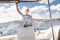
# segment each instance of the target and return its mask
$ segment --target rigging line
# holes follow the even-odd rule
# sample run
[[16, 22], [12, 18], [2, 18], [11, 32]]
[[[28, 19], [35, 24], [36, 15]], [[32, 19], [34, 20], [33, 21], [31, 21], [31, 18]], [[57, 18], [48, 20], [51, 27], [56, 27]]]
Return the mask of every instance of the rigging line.
[[51, 26], [52, 30], [53, 40], [55, 40], [54, 37], [54, 32], [53, 27], [52, 16], [50, 6], [49, 0], [48, 0], [48, 4], [49, 8], [50, 18]]

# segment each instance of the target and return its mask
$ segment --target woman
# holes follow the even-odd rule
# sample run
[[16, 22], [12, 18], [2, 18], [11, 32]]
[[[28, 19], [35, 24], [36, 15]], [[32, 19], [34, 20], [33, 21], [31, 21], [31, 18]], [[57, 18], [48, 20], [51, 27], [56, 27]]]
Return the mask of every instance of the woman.
[[24, 27], [32, 26], [32, 17], [33, 16], [29, 15], [29, 9], [27, 7], [25, 10], [26, 15], [22, 14], [19, 10], [18, 7], [18, 3], [16, 3], [17, 10], [22, 17], [23, 17]]
[[[29, 9], [27, 7], [25, 10], [26, 15], [22, 14], [19, 10], [18, 7], [18, 3], [16, 3], [17, 10], [19, 13], [23, 18], [22, 20], [24, 27], [22, 25], [23, 28], [17, 28], [17, 30], [18, 40], [35, 40], [34, 27], [30, 27], [32, 26], [32, 16], [27, 13], [29, 13]], [[25, 26], [27, 28], [24, 28]]]

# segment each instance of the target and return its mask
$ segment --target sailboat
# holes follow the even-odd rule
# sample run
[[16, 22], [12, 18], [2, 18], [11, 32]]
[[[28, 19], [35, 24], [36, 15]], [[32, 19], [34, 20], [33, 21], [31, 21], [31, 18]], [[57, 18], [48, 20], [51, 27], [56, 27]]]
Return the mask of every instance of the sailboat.
[[[21, 28], [20, 30], [19, 29], [17, 35], [11, 35], [11, 36], [0, 37], [0, 40], [5, 40], [6, 39], [6, 40], [17, 40], [21, 38], [21, 36], [20, 35], [23, 35], [23, 37], [22, 40], [27, 39], [27, 40], [35, 40], [36, 37], [36, 40], [55, 40], [55, 35], [54, 35], [54, 28], [53, 28], [52, 17], [51, 17], [50, 3], [49, 3], [49, 0], [48, 0], [49, 12], [50, 13], [50, 22], [51, 22], [51, 28], [48, 29], [48, 31], [46, 30], [45, 31], [40, 31], [39, 34], [37, 35], [37, 33], [35, 33], [35, 35], [34, 35], [34, 30], [32, 28], [26, 28], [22, 30]], [[0, 0], [1, 3], [8, 3], [11, 2], [11, 3], [19, 3], [19, 2], [37, 2], [37, 1], [41, 1], [41, 0], [21, 0], [21, 1], [20, 0], [3, 0], [2, 1]], [[28, 31], [29, 34], [29, 31], [32, 31], [32, 35], [30, 34], [29, 36], [31, 35], [31, 37], [28, 37], [28, 35], [26, 34], [27, 35], [27, 38], [25, 37], [24, 36], [23, 33], [25, 32], [26, 33], [25, 31]], [[19, 13], [19, 8], [18, 8], [18, 4], [16, 4], [17, 11]], [[56, 40], [59, 40], [59, 36], [57, 37], [58, 39], [56, 39]], [[19, 38], [17, 38], [17, 35], [19, 35]], [[23, 32], [23, 33], [20, 33], [19, 31]], [[30, 29], [30, 30], [26, 30], [26, 29]], [[60, 30], [58, 35], [60, 34]], [[49, 30], [50, 32], [48, 32]], [[50, 35], [50, 37], [48, 35]], [[48, 34], [51, 33], [51, 34]], [[22, 25], [22, 26], [24, 26]], [[50, 30], [52, 30], [50, 31]], [[51, 31], [53, 31], [51, 32]], [[34, 37], [34, 36], [36, 36]], [[44, 36], [46, 36], [44, 37]], [[37, 23], [38, 24], [38, 23]], [[33, 30], [33, 31], [32, 30]], [[41, 33], [40, 32], [41, 32]], [[32, 36], [33, 36], [33, 37]], [[32, 37], [32, 38], [31, 37]], [[34, 38], [34, 39], [33, 39]]]

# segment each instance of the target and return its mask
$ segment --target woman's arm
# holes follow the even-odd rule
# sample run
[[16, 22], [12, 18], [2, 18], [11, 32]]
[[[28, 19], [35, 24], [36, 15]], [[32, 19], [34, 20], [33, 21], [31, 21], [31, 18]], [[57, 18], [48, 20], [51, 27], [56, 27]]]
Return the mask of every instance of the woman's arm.
[[24, 14], [22, 14], [18, 7], [18, 2], [16, 2], [16, 7], [19, 14], [22, 15], [23, 18], [25, 18]]

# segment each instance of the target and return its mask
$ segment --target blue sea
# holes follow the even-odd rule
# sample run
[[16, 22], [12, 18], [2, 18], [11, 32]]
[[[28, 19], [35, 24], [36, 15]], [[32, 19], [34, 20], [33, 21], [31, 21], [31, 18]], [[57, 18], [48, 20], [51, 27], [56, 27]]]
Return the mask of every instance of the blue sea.
[[[12, 22], [0, 23], [0, 36], [3, 36], [16, 34], [17, 30], [16, 32], [16, 28], [20, 27], [21, 25], [20, 26], [21, 21], [12, 21]], [[50, 20], [45, 20], [47, 21], [38, 21], [36, 25], [35, 23], [34, 29], [37, 30], [46, 30], [50, 28], [51, 27], [51, 23]], [[60, 25], [60, 19], [53, 19], [53, 20], [52, 23], [53, 21], [53, 26]]]

